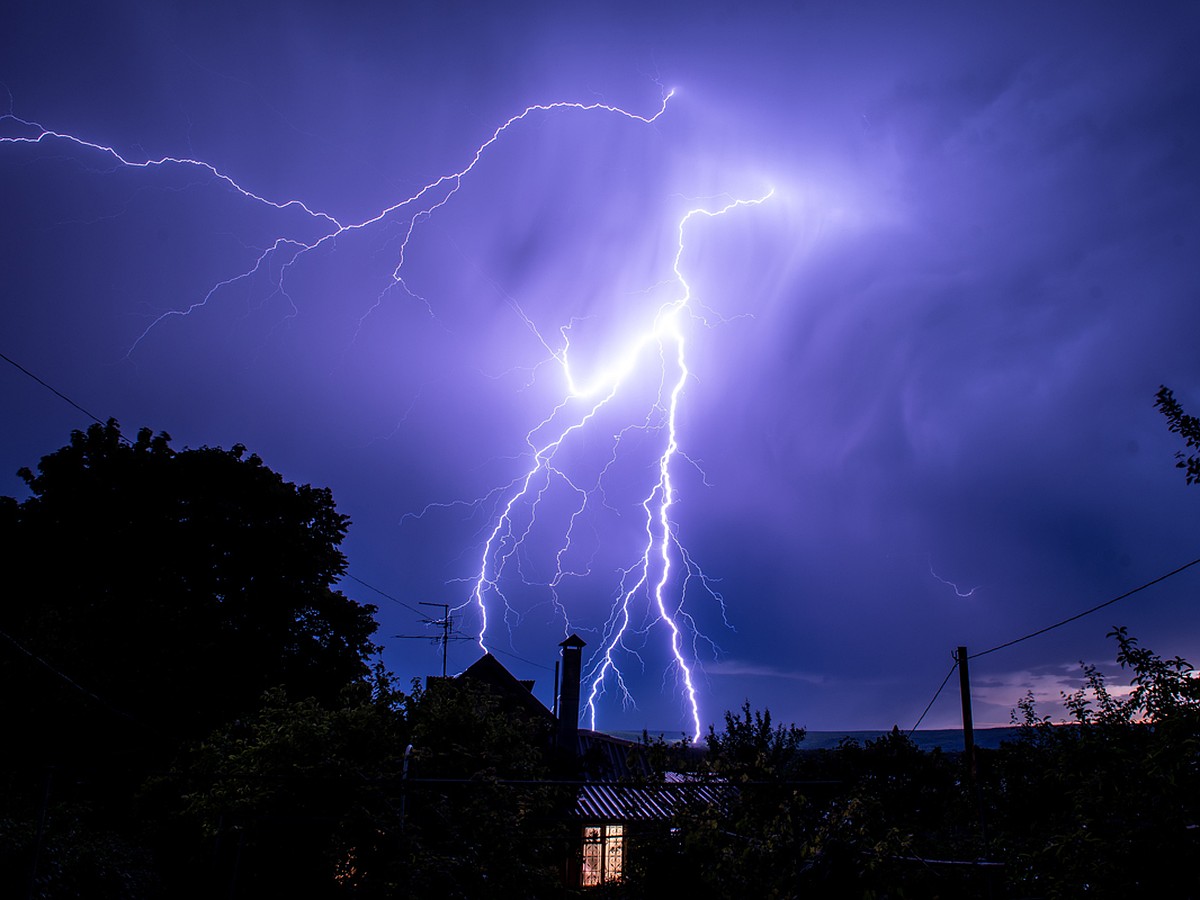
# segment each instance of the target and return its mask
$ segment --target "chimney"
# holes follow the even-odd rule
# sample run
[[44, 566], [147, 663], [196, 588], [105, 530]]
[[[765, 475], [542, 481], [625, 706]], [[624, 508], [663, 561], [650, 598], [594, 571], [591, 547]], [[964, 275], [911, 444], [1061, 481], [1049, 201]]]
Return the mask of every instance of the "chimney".
[[587, 645], [577, 634], [573, 633], [559, 645], [562, 649], [562, 678], [559, 692], [558, 713], [558, 736], [557, 741], [559, 749], [573, 756], [578, 752], [578, 725], [580, 708], [580, 688], [582, 648]]

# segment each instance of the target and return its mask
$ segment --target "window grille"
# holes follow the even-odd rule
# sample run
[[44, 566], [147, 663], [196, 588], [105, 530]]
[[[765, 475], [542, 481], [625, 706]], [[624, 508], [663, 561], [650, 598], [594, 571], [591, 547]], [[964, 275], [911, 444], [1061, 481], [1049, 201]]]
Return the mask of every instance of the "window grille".
[[581, 886], [588, 887], [620, 880], [622, 876], [624, 857], [624, 834], [623, 825], [603, 825], [585, 826], [583, 830], [583, 857], [581, 875]]

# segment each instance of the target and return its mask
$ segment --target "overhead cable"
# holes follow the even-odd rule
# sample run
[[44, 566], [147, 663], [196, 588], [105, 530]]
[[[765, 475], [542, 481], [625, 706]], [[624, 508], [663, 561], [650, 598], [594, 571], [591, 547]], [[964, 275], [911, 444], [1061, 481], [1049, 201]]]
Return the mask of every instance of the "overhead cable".
[[933, 697], [929, 702], [913, 727], [909, 730], [908, 734], [911, 735], [919, 726], [938, 698], [958, 666], [958, 662], [956, 658]]
[[[7, 362], [67, 403], [99, 424], [105, 426], [106, 422], [84, 407], [0, 351], [0, 358]], [[132, 441], [118, 431], [118, 436], [126, 443], [132, 445]]]
[[1200, 564], [1200, 557], [1120, 595], [1074, 615], [1053, 624], [985, 650], [969, 655], [967, 659], [974, 659], [1001, 650], [1050, 631], [1116, 603], [1182, 572], [1191, 567]]
[[347, 572], [344, 577], [348, 578], [391, 601], [406, 608], [415, 613], [423, 618], [428, 618], [428, 614], [378, 588]]

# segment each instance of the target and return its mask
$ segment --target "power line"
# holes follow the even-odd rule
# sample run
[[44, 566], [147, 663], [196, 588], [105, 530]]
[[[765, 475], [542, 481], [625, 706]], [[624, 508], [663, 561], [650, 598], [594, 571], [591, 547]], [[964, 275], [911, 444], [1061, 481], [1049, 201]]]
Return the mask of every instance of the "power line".
[[347, 573], [343, 576], [354, 581], [385, 598], [415, 613], [423, 618], [427, 618], [427, 614], [411, 605], [374, 586], [351, 574]]
[[909, 730], [908, 734], [911, 735], [919, 726], [938, 698], [958, 666], [958, 662], [956, 658], [933, 697], [929, 702], [913, 727]]
[[82, 685], [42, 657], [29, 649], [7, 632], [0, 630], [0, 635], [24, 655], [48, 670], [76, 691], [84, 695], [120, 717], [140, 726], [147, 727], [135, 717]]
[[[971, 654], [966, 658], [974, 659], [1017, 644], [1050, 631], [1105, 608], [1178, 574], [1193, 566], [1200, 564], [1200, 557], [1120, 595], [1067, 618], [1045, 627], [977, 653]], [[956, 658], [945, 678], [908, 734], [912, 734], [919, 726], [934, 704], [958, 667], [958, 662]]]
[[[347, 573], [345, 577], [354, 581], [393, 602], [421, 616], [423, 620], [429, 620], [426, 613], [351, 574]], [[547, 671], [552, 671], [551, 667], [529, 660], [514, 653], [496, 648], [489, 648], [489, 652], [510, 657], [525, 663]], [[451, 635], [449, 640], [475, 640], [468, 636], [461, 636]], [[396, 637], [411, 638], [424, 638], [425, 636], [411, 635], [396, 635]], [[428, 639], [441, 642], [443, 638], [432, 636]]]
[[[0, 352], [0, 358], [7, 362], [61, 399], [99, 424], [106, 426], [106, 422], [90, 411], [6, 355]], [[131, 441], [118, 431], [118, 436], [128, 444], [133, 445]]]
[[441, 607], [444, 611], [443, 619], [431, 620], [426, 613], [353, 575], [347, 573], [345, 577], [349, 578], [389, 600], [421, 616], [421, 620], [424, 624], [437, 625], [443, 628], [443, 635], [418, 635], [396, 634], [392, 637], [400, 639], [427, 639], [442, 645], [443, 653], [443, 678], [446, 672], [448, 644], [453, 641], [474, 640], [472, 638], [451, 633], [451, 623], [449, 604], [433, 603], [421, 601], [421, 605]]
[[[0, 359], [2, 359], [76, 409], [99, 424], [106, 425], [105, 421], [2, 352], [0, 352]], [[376, 587], [353, 575], [347, 574], [346, 576], [378, 594], [420, 615], [425, 616], [423, 612]], [[132, 446], [133, 442], [118, 430], [118, 435], [122, 441]]]
[[[2, 359], [73, 407], [101, 425], [106, 425], [105, 421], [2, 352], [0, 352], [0, 359]], [[348, 574], [345, 576], [382, 596], [420, 615], [425, 616], [421, 611], [399, 599], [353, 575]], [[117, 430], [120, 439], [131, 445], [131, 441]]]
[[1200, 564], [1200, 557], [1120, 595], [1074, 615], [1053, 624], [985, 650], [970, 655], [967, 659], [974, 659], [1003, 649], [1048, 632], [1120, 601], [1180, 573], [1193, 566]]
[[552, 668], [546, 665], [534, 662], [511, 652], [494, 648], [489, 648], [489, 652], [496, 654], [500, 654], [511, 657], [532, 666], [548, 671], [552, 671]]

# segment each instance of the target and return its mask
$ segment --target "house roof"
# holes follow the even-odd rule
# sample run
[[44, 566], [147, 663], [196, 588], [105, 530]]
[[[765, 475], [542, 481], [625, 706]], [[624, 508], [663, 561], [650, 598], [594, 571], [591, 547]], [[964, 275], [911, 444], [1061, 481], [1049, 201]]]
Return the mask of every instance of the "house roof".
[[485, 685], [505, 701], [511, 702], [534, 717], [547, 720], [551, 722], [555, 721], [553, 713], [542, 704], [532, 693], [534, 681], [519, 680], [501, 663], [492, 654], [487, 653], [456, 677], [472, 682]]
[[[646, 782], [653, 775], [641, 743], [586, 729], [577, 729], [577, 748], [584, 782], [578, 787], [575, 810], [576, 817], [588, 822], [637, 822], [666, 821], [689, 804], [720, 804], [731, 789], [727, 786], [668, 773], [662, 782], [630, 784], [630, 780]], [[532, 693], [532, 682], [519, 680], [491, 654], [486, 654], [456, 677], [485, 685], [500, 697], [539, 718], [554, 722], [554, 715]], [[562, 643], [568, 646], [582, 646], [584, 641], [573, 635]]]
[[696, 804], [721, 805], [731, 789], [728, 785], [691, 780], [668, 772], [664, 783], [648, 785], [633, 785], [599, 782], [583, 784], [578, 791], [575, 813], [579, 818], [589, 822], [634, 822], [667, 821], [687, 806]]
[[584, 777], [593, 780], [617, 780], [650, 775], [650, 768], [640, 744], [600, 732], [580, 728], [577, 733], [578, 758], [583, 762]]

